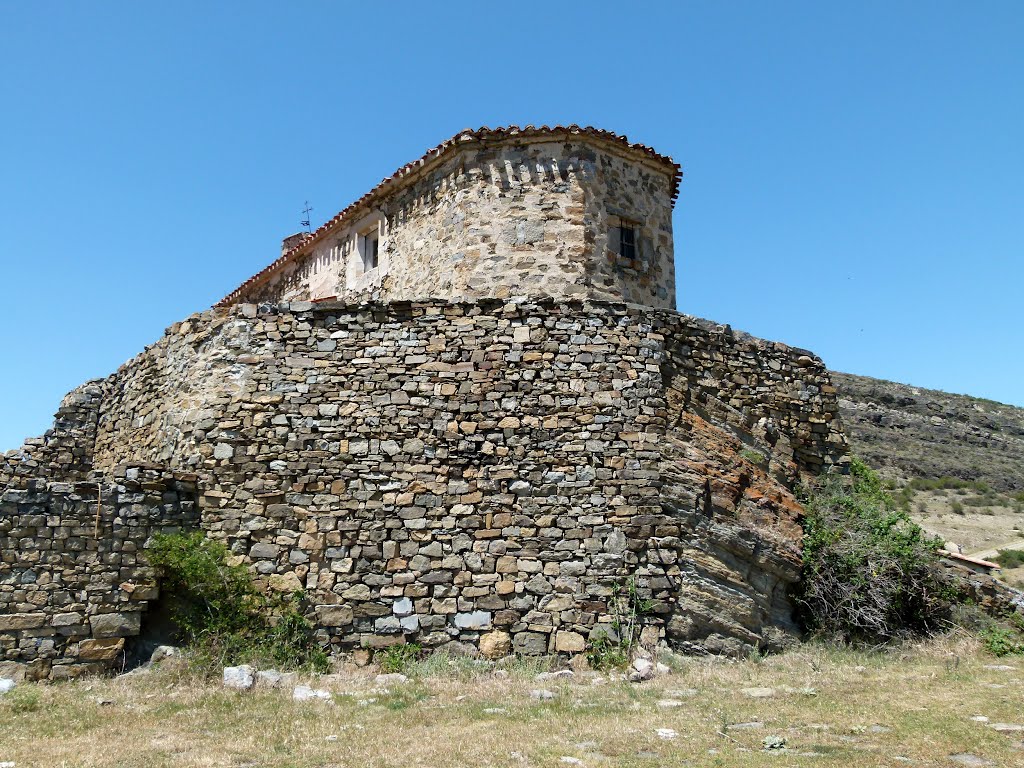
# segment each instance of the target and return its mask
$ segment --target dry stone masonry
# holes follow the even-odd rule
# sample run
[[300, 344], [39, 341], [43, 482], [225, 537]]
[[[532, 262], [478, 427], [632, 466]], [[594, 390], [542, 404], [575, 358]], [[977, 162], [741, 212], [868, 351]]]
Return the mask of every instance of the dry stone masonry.
[[282, 257], [227, 296], [221, 304], [305, 299], [384, 300], [507, 298], [522, 295], [623, 300], [657, 307], [676, 307], [671, 212], [682, 172], [671, 159], [606, 131], [573, 127], [465, 130], [406, 166], [309, 235], [287, 238]]
[[[145, 562], [145, 542], [157, 530], [200, 527], [249, 564], [265, 590], [305, 590], [319, 641], [336, 652], [407, 642], [490, 657], [582, 652], [597, 634], [614, 634], [614, 594], [630, 580], [645, 601], [644, 637], [690, 651], [733, 653], [784, 646], [796, 637], [787, 590], [799, 575], [801, 510], [791, 491], [799, 477], [844, 465], [846, 447], [827, 370], [814, 355], [662, 308], [655, 289], [647, 306], [592, 297], [549, 296], [543, 281], [532, 294], [505, 296], [228, 302], [172, 326], [160, 340], [105, 380], [88, 383], [65, 398], [52, 431], [4, 457], [0, 477], [0, 676], [65, 677], [120, 661], [127, 642], [145, 628], [159, 586]], [[422, 235], [434, 249], [438, 230]]]

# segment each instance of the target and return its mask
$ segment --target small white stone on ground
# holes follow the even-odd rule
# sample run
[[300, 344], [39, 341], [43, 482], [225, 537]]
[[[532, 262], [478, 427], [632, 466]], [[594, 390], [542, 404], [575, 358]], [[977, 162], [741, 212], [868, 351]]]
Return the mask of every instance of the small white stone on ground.
[[296, 685], [298, 675], [293, 672], [283, 673], [274, 669], [268, 670], [261, 670], [256, 673], [256, 686], [260, 688], [283, 688]]
[[979, 715], [971, 717], [971, 720], [976, 722], [987, 723], [990, 719], [986, 716]]
[[661, 739], [666, 740], [672, 740], [678, 737], [678, 733], [674, 729], [668, 728], [659, 728], [656, 732], [657, 736]]
[[169, 658], [181, 657], [181, 653], [180, 649], [174, 646], [166, 645], [160, 645], [155, 648], [150, 658], [150, 663], [157, 664]]
[[294, 701], [298, 701], [302, 702], [309, 701], [332, 701], [332, 696], [327, 690], [313, 689], [308, 686], [298, 686], [294, 688], [292, 697]]
[[569, 756], [561, 756], [559, 762], [563, 764], [572, 765], [576, 765], [581, 766], [585, 764], [581, 759]]
[[385, 686], [395, 684], [402, 684], [407, 683], [409, 678], [405, 675], [400, 673], [378, 674], [375, 679], [375, 685], [380, 686]]
[[687, 688], [689, 689], [666, 689], [664, 692], [668, 698], [676, 699], [692, 697], [697, 695], [698, 693], [697, 689]]
[[989, 727], [1001, 733], [1013, 733], [1024, 732], [1024, 725], [1020, 724], [1003, 723], [997, 722], [989, 725]]
[[223, 670], [223, 683], [224, 687], [240, 690], [247, 690], [253, 687], [255, 682], [254, 669], [249, 665], [241, 665], [234, 667], [225, 667]]
[[530, 698], [536, 700], [544, 701], [547, 700], [551, 700], [555, 698], [555, 694], [549, 690], [541, 689], [535, 689], [530, 691]]
[[683, 701], [676, 699], [662, 699], [657, 701], [656, 705], [660, 708], [672, 708], [679, 707], [683, 705]]
[[742, 688], [740, 692], [744, 695], [751, 698], [768, 698], [774, 696], [775, 692], [774, 689], [765, 687]]
[[12, 690], [17, 686], [14, 680], [9, 678], [0, 678], [0, 695], [4, 694]]
[[256, 673], [256, 683], [261, 686], [268, 687], [278, 687], [281, 683], [283, 676], [278, 670], [272, 669], [267, 670], [261, 670]]
[[573, 670], [558, 670], [560, 671], [548, 672], [543, 672], [536, 675], [535, 678], [538, 681], [543, 681], [555, 679], [571, 679], [575, 676]]
[[993, 765], [991, 761], [970, 753], [957, 753], [949, 756], [952, 761], [970, 768], [981, 768]]
[[765, 750], [780, 750], [786, 748], [786, 740], [784, 737], [776, 735], [768, 735], [762, 741], [762, 745]]
[[632, 682], [642, 682], [652, 679], [655, 675], [655, 665], [648, 659], [638, 658], [633, 661], [627, 678]]

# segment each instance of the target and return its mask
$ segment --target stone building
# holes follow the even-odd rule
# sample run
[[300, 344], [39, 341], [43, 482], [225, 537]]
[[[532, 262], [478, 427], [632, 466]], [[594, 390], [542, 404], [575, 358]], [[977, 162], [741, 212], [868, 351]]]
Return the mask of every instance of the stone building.
[[626, 138], [588, 127], [546, 127], [465, 130], [403, 167], [309, 235], [296, 235], [284, 240], [281, 257], [226, 296], [220, 304], [336, 299], [348, 302], [435, 299], [470, 300], [516, 296], [617, 300], [657, 307], [676, 307], [671, 214], [682, 172], [672, 160]]
[[800, 506], [792, 491], [799, 478], [845, 465], [846, 444], [828, 371], [816, 356], [673, 311], [671, 211], [679, 176], [672, 161], [614, 134], [574, 127], [464, 132], [386, 180], [212, 308], [169, 327], [163, 337], [105, 379], [85, 384], [65, 397], [52, 430], [0, 458], [0, 674], [63, 678], [118, 664], [158, 598], [158, 576], [146, 565], [145, 543], [155, 531], [196, 527], [225, 542], [267, 590], [304, 590], [319, 642], [335, 651], [408, 642], [466, 653], [575, 654], [614, 629], [616, 595], [628, 580], [644, 599], [644, 641], [699, 652], [738, 653], [782, 647], [798, 635], [788, 591], [800, 573]]

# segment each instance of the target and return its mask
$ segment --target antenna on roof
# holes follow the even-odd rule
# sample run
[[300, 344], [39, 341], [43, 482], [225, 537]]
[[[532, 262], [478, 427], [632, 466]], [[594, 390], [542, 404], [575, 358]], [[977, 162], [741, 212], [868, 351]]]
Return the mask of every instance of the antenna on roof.
[[300, 223], [301, 226], [305, 228], [307, 232], [311, 232], [310, 223], [310, 218], [309, 214], [313, 209], [309, 204], [308, 199], [305, 203], [305, 206], [303, 210], [304, 218]]

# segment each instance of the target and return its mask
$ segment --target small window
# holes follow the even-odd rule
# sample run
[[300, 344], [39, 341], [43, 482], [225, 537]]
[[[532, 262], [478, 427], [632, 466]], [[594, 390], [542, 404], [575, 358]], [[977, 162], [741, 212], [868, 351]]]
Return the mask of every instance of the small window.
[[624, 222], [619, 229], [619, 255], [624, 258], [632, 260], [636, 258], [636, 229], [630, 224]]
[[608, 250], [623, 261], [634, 261], [640, 258], [640, 248], [641, 226], [638, 222], [623, 218], [616, 214], [611, 214], [608, 219]]
[[361, 253], [364, 273], [372, 270], [378, 268], [379, 242], [379, 230], [375, 229], [360, 236]]

